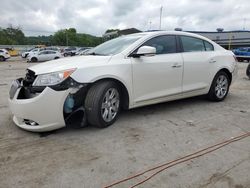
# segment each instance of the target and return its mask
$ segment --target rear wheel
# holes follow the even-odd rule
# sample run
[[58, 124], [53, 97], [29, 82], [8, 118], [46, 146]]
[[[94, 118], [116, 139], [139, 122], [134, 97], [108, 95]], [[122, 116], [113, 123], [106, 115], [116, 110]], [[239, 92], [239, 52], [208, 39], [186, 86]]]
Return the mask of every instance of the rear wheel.
[[37, 62], [37, 58], [36, 57], [32, 57], [31, 60], [31, 62]]
[[230, 84], [230, 80], [228, 76], [224, 71], [221, 71], [217, 73], [216, 76], [215, 76], [210, 89], [208, 94], [208, 98], [213, 101], [223, 101], [226, 97], [228, 93]]
[[107, 127], [115, 122], [118, 116], [120, 109], [120, 96], [121, 96], [119, 88], [114, 82], [110, 81], [103, 81], [105, 82], [100, 82], [92, 86], [89, 90], [86, 96], [85, 101], [85, 106], [87, 117], [88, 122], [92, 125], [100, 128], [104, 128]]

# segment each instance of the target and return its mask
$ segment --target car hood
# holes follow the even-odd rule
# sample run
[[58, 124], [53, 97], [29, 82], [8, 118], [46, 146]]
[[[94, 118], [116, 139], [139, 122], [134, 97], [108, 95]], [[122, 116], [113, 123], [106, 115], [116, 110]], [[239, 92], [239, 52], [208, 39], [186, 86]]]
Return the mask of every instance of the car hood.
[[90, 55], [88, 56], [83, 56], [71, 57], [63, 58], [55, 60], [50, 61], [33, 66], [32, 66], [27, 69], [34, 71], [36, 75], [40, 74], [44, 74], [54, 72], [56, 72], [69, 69], [78, 68], [76, 69], [81, 68], [94, 66], [98, 66], [100, 64], [108, 63], [112, 56], [96, 56]]

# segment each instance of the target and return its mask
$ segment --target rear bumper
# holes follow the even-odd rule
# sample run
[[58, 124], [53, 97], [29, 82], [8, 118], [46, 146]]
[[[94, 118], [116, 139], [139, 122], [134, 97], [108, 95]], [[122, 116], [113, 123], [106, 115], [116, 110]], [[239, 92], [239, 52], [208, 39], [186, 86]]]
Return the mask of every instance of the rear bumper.
[[[9, 99], [9, 103], [10, 109], [13, 114], [13, 120], [16, 125], [21, 128], [29, 131], [36, 132], [42, 132], [49, 131], [61, 128], [65, 126], [65, 123], [63, 113], [63, 108], [65, 100], [69, 93], [71, 89], [66, 90], [62, 91], [56, 91], [48, 87], [46, 87], [41, 93], [36, 96], [32, 98], [26, 99], [18, 99], [17, 97], [20, 91], [20, 87], [17, 91], [13, 99]], [[36, 125], [27, 124], [27, 120], [31, 121], [36, 123]]]
[[234, 67], [233, 71], [231, 72], [232, 74], [232, 79], [231, 83], [233, 83], [236, 79], [238, 76], [238, 63], [236, 63], [236, 65]]

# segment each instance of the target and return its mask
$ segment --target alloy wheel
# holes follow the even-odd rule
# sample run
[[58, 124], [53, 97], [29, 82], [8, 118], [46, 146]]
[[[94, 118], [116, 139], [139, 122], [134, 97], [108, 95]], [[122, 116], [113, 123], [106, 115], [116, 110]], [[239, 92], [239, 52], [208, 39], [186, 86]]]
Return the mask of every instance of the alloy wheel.
[[102, 101], [101, 112], [102, 117], [105, 122], [111, 122], [116, 116], [119, 110], [120, 100], [120, 98], [118, 90], [115, 88], [112, 88], [108, 89], [104, 96]]
[[220, 99], [221, 99], [227, 94], [228, 88], [228, 80], [226, 76], [224, 75], [220, 75], [217, 80], [216, 82], [215, 91], [216, 96]]

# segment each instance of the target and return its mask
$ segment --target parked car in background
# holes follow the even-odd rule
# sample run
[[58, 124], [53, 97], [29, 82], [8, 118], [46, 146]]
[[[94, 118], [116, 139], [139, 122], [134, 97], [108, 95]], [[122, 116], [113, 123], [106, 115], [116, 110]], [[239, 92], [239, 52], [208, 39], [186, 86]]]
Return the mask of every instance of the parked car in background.
[[51, 50], [61, 52], [61, 49], [58, 47], [42, 47], [40, 48], [33, 48], [27, 51], [22, 53], [21, 55], [24, 59], [25, 58], [31, 53], [35, 53], [40, 52], [44, 50]]
[[90, 49], [92, 48], [89, 47], [83, 47], [79, 48], [76, 52], [75, 55], [81, 55], [82, 53], [82, 55]]
[[246, 74], [249, 78], [250, 80], [250, 64], [249, 64], [246, 71]]
[[156, 32], [146, 32], [122, 36], [108, 41], [90, 50], [86, 56], [78, 56], [70, 58], [65, 58], [29, 67], [25, 77], [14, 80], [10, 90], [9, 104], [11, 110], [14, 115], [13, 120], [17, 126], [30, 131], [40, 132], [54, 130], [68, 125], [72, 122], [76, 125], [84, 126], [87, 122], [91, 125], [101, 128], [107, 127], [115, 122], [122, 108], [123, 109], [129, 109], [184, 98], [201, 95], [206, 95], [210, 100], [219, 102], [224, 100], [227, 96], [231, 84], [234, 80], [237, 74], [237, 62], [232, 52], [224, 49], [213, 41], [199, 35], [183, 32], [173, 31], [169, 32], [165, 31], [160, 31]]
[[9, 53], [6, 49], [0, 49], [0, 61], [5, 61], [7, 59], [11, 57]]
[[73, 56], [76, 55], [77, 49], [76, 47], [67, 47], [69, 48], [65, 48], [63, 52], [63, 54], [65, 57], [69, 56]]
[[24, 52], [23, 52], [21, 56], [24, 58], [26, 58], [30, 55], [29, 54], [33, 53], [37, 53], [44, 50], [43, 48], [34, 48], [28, 51]]
[[59, 58], [63, 57], [60, 52], [52, 50], [42, 50], [42, 51], [34, 53], [30, 53], [27, 58], [27, 62], [31, 62], [46, 61], [55, 59], [59, 59]]
[[82, 51], [78, 54], [80, 55], [84, 55], [88, 54], [88, 53], [90, 49], [86, 49]]
[[245, 60], [248, 61], [250, 61], [250, 47], [241, 47], [243, 48], [234, 49], [233, 52], [236, 56], [239, 62], [241, 62]]
[[21, 55], [22, 58], [26, 58], [32, 50], [38, 51], [36, 50], [39, 48], [30, 48], [32, 49], [28, 49], [28, 50], [23, 52]]
[[18, 56], [19, 55], [19, 51], [18, 50], [13, 48], [14, 47], [9, 47], [11, 48], [4, 48], [9, 52], [10, 56]]

